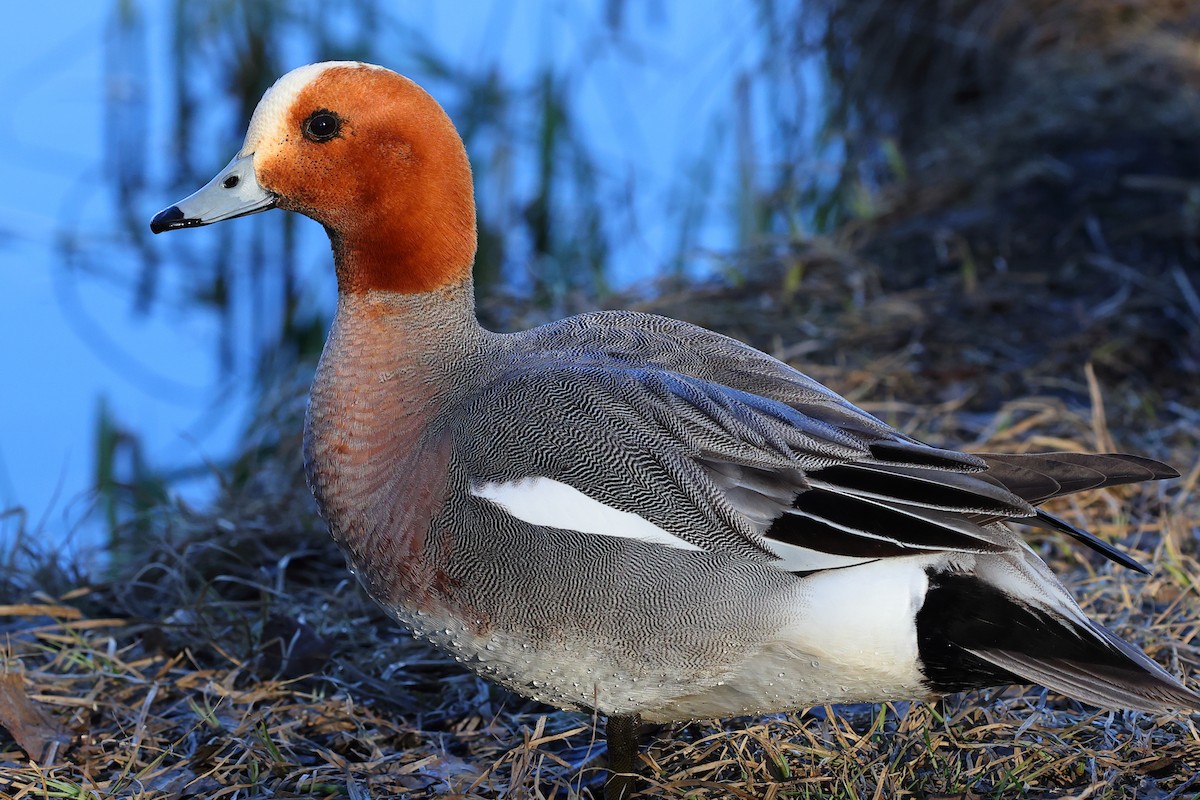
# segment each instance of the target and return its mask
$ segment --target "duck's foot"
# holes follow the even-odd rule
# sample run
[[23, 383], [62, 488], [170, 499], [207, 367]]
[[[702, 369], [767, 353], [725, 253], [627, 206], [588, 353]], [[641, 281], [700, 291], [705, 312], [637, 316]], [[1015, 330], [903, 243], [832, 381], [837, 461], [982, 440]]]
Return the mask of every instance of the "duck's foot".
[[637, 714], [608, 716], [606, 731], [609, 775], [605, 784], [605, 800], [625, 800], [633, 794], [636, 778], [637, 761], [639, 750], [639, 736], [640, 719]]

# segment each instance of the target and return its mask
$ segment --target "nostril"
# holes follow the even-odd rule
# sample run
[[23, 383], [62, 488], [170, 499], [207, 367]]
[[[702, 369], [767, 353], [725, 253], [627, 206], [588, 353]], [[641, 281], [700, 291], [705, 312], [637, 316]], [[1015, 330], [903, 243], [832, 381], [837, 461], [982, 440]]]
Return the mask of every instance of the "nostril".
[[240, 179], [237, 175], [231, 175], [225, 179], [222, 184], [223, 188], [227, 189], [231, 189], [236, 187], [239, 183]]

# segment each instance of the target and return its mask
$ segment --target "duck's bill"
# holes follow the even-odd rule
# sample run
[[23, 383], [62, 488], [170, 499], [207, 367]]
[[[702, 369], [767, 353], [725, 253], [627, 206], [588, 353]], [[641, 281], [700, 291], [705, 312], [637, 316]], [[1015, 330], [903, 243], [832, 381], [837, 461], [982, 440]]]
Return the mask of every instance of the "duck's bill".
[[157, 234], [168, 230], [205, 225], [267, 210], [275, 206], [277, 198], [258, 183], [253, 166], [253, 154], [236, 157], [204, 187], [178, 203], [157, 213], [150, 222], [151, 231]]

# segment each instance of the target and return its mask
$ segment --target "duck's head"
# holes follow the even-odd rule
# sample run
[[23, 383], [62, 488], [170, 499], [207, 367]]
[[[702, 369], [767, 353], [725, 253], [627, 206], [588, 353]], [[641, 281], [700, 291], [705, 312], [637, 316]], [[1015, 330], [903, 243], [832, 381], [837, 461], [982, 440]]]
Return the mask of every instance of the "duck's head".
[[448, 116], [434, 99], [412, 81], [390, 70], [357, 62], [325, 62], [297, 68], [280, 78], [265, 94], [252, 115], [242, 150], [201, 190], [157, 214], [150, 223], [153, 233], [208, 224], [278, 207], [299, 212], [323, 224], [334, 249], [340, 291], [354, 293], [374, 290], [417, 293], [468, 281], [475, 252], [475, 214], [470, 167], [463, 145]]

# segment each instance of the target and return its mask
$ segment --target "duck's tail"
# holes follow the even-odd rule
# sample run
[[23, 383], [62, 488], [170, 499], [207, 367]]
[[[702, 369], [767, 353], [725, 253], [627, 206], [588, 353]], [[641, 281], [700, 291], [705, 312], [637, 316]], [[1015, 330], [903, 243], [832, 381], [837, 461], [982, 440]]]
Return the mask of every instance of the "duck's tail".
[[1136, 648], [1102, 626], [1087, 618], [1050, 572], [1031, 552], [981, 556], [971, 572], [931, 571], [929, 589], [917, 618], [918, 645], [923, 670], [933, 691], [944, 692], [1011, 683], [1033, 682], [1093, 706], [1160, 712], [1173, 711], [1200, 711], [1200, 695], [1189, 689]]

